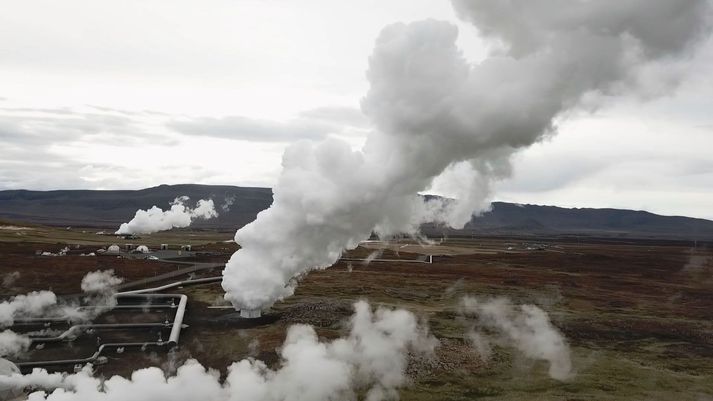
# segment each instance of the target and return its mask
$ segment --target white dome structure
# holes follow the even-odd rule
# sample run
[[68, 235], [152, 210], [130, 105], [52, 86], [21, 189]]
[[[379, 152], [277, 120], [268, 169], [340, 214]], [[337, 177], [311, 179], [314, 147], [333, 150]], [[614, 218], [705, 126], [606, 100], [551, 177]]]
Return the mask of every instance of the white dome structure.
[[150, 251], [148, 247], [144, 245], [137, 246], [136, 251], [146, 254], [144, 253], [149, 253]]
[[[9, 376], [13, 374], [19, 374], [20, 372], [17, 366], [13, 363], [5, 359], [0, 358], [0, 376]], [[2, 387], [4, 388], [0, 388], [0, 400], [10, 400], [18, 397], [23, 394], [22, 389], [18, 388], [6, 388]]]
[[107, 250], [107, 253], [117, 254], [120, 253], [120, 248], [118, 245], [114, 244], [110, 246], [109, 246]]

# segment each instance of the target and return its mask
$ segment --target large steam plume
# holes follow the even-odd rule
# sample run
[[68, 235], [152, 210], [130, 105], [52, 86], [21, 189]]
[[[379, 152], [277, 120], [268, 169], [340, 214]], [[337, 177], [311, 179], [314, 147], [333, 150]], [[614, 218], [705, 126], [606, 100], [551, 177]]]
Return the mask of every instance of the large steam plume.
[[208, 219], [213, 218], [218, 216], [212, 199], [202, 200], [198, 201], [196, 207], [192, 209], [184, 204], [190, 199], [186, 196], [179, 196], [171, 204], [171, 208], [165, 211], [155, 206], [147, 210], [138, 210], [132, 220], [127, 223], [122, 223], [120, 227], [114, 234], [146, 234], [178, 228], [188, 227], [197, 218]]
[[398, 400], [397, 389], [407, 383], [405, 372], [408, 352], [431, 353], [438, 342], [420, 325], [412, 313], [402, 310], [377, 309], [375, 314], [366, 302], [357, 302], [351, 319], [350, 332], [346, 337], [327, 342], [321, 341], [312, 326], [296, 325], [289, 328], [285, 342], [280, 349], [281, 363], [278, 369], [272, 370], [261, 361], [250, 358], [231, 364], [226, 381], [222, 384], [218, 373], [203, 367], [195, 361], [190, 361], [178, 369], [176, 375], [167, 378], [159, 368], [148, 368], [135, 371], [129, 379], [116, 376], [104, 381], [92, 376], [89, 368], [72, 375], [50, 374], [40, 368], [27, 375], [0, 376], [0, 388], [15, 389], [29, 387], [43, 388], [54, 391], [49, 394], [38, 392], [29, 395], [29, 401], [48, 400], [79, 401], [104, 399], [117, 401], [168, 400], [246, 401], [272, 401], [299, 400], [320, 401], [357, 399], [355, 393], [365, 394], [365, 401]]
[[[711, 5], [705, 0], [610, 0], [588, 1], [564, 0], [453, 0], [460, 17], [474, 23], [484, 37], [498, 44], [498, 50], [477, 64], [468, 63], [455, 43], [458, 31], [453, 24], [431, 20], [385, 27], [379, 36], [366, 73], [371, 87], [362, 102], [362, 109], [376, 127], [361, 150], [353, 151], [347, 143], [331, 138], [320, 143], [300, 142], [287, 149], [283, 157], [283, 170], [274, 189], [274, 205], [236, 233], [235, 239], [241, 246], [225, 267], [223, 283], [227, 298], [238, 308], [264, 308], [294, 292], [294, 279], [311, 270], [331, 266], [345, 249], [352, 249], [374, 231], [381, 236], [415, 232], [423, 221], [437, 221], [459, 228], [469, 221], [473, 212], [486, 207], [491, 183], [510, 174], [510, 155], [556, 132], [556, 121], [577, 110], [595, 108], [608, 96], [631, 93], [649, 96], [668, 92], [677, 80], [671, 78], [669, 65], [688, 50], [707, 31]], [[425, 202], [416, 194], [429, 188], [435, 179], [457, 170], [461, 191], [456, 202]]]

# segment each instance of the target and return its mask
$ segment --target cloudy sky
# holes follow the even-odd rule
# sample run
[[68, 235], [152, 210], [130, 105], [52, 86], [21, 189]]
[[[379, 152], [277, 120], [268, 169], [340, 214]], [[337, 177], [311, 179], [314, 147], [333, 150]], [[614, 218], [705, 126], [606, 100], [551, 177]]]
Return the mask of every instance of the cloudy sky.
[[[215, 0], [210, 2], [138, 0], [108, 2], [92, 0], [41, 1], [31, 0], [8, 3], [0, 14], [0, 189], [135, 189], [167, 183], [191, 183], [269, 186], [276, 181], [284, 148], [300, 139], [343, 138], [358, 149], [372, 127], [360, 110], [360, 102], [368, 88], [365, 72], [375, 38], [386, 24], [431, 18], [453, 22], [459, 27], [459, 44], [467, 58], [475, 64], [495, 48], [481, 39], [473, 26], [459, 20], [448, 1], [424, 0], [357, 1]], [[628, 98], [610, 99], [608, 106], [593, 113], [579, 112], [559, 120], [557, 135], [516, 155], [513, 177], [497, 185], [495, 199], [519, 202], [582, 207], [617, 207], [649, 210], [654, 212], [713, 218], [713, 77], [713, 41], [707, 41], [696, 55], [676, 66], [683, 78], [676, 92], [656, 99]]]

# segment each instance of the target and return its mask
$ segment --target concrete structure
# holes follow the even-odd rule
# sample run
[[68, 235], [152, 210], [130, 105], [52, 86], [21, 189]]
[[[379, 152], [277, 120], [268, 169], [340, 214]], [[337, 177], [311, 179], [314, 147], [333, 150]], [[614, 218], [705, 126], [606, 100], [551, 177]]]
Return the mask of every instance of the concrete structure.
[[112, 245], [108, 247], [106, 252], [112, 254], [119, 254], [121, 250], [119, 246], [115, 244], [112, 244]]
[[168, 244], [161, 244], [160, 246], [160, 250], [168, 250], [168, 246], [169, 248]]
[[253, 318], [257, 318], [261, 317], [261, 311], [258, 309], [254, 310], [248, 309], [241, 309], [240, 312], [240, 316], [243, 318], [248, 318], [252, 319]]
[[144, 253], [149, 253], [150, 251], [148, 247], [144, 245], [137, 246], [136, 251], [146, 254]]
[[190, 244], [186, 245], [182, 245], [181, 247], [181, 250], [189, 251], [190, 252], [192, 248]]

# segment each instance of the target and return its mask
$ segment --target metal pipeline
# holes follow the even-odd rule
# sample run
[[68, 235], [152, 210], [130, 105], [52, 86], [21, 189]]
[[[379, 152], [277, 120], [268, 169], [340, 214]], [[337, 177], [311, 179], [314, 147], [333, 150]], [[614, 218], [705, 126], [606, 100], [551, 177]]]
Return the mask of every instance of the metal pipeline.
[[135, 342], [133, 343], [113, 343], [101, 344], [97, 350], [92, 356], [85, 358], [60, 360], [40, 361], [18, 362], [13, 363], [19, 368], [24, 369], [39, 367], [73, 364], [71, 365], [84, 364], [96, 361], [105, 349], [112, 347], [114, 348], [125, 347], [136, 347], [157, 346], [165, 346], [169, 344], [165, 342]]
[[156, 291], [156, 288], [149, 288], [151, 289], [139, 290], [115, 294], [117, 298], [129, 298], [133, 297], [144, 298], [178, 298], [179, 300], [173, 322], [168, 342], [170, 346], [176, 346], [180, 336], [180, 332], [183, 326], [183, 320], [188, 298], [185, 294], [144, 294], [139, 292], [142, 291], [151, 292]]
[[[114, 343], [101, 344], [97, 351], [91, 356], [87, 358], [49, 361], [19, 362], [15, 363], [19, 368], [30, 368], [56, 365], [77, 364], [82, 364], [95, 361], [107, 347], [129, 347], [162, 346], [175, 347], [178, 343], [183, 323], [188, 297], [183, 294], [157, 294], [153, 292], [181, 286], [222, 281], [222, 277], [210, 277], [190, 280], [185, 280], [157, 287], [116, 293], [115, 298], [174, 299], [179, 299], [178, 305], [161, 305], [161, 307], [169, 307], [176, 308], [173, 324], [159, 323], [104, 324], [92, 324], [74, 325], [57, 337], [41, 338], [33, 338], [32, 342], [56, 342], [68, 338], [75, 330], [93, 328], [126, 328], [171, 327], [171, 331], [167, 342], [152, 342]], [[40, 319], [27, 319], [23, 321], [33, 323], [40, 322], [68, 321], [68, 318], [54, 318]], [[131, 309], [134, 305], [123, 305], [124, 309]], [[147, 305], [136, 305], [135, 308], [145, 308]]]
[[169, 338], [169, 347], [177, 346], [178, 342], [183, 324], [182, 324], [187, 303], [188, 296], [182, 295], [175, 315], [173, 324]]
[[[104, 306], [86, 306], [77, 308], [78, 310], [95, 309], [106, 309], [107, 311], [122, 310], [132, 310], [136, 309], [147, 310], [174, 309], [178, 306], [174, 304], [136, 304], [134, 305], [117, 305], [112, 307]], [[31, 318], [15, 319], [12, 326], [25, 325], [36, 325], [44, 323], [72, 323], [72, 319], [68, 317], [46, 317], [42, 318]]]
[[74, 325], [56, 337], [31, 337], [30, 340], [34, 343], [44, 343], [59, 342], [71, 337], [75, 331], [98, 328], [105, 329], [120, 329], [141, 328], [164, 327], [168, 327], [171, 325], [167, 323], [129, 323], [127, 324], [84, 324]]
[[151, 288], [128, 291], [122, 292], [116, 294], [117, 296], [122, 295], [137, 294], [141, 294], [149, 292], [156, 292], [172, 288], [181, 286], [198, 284], [221, 281], [223, 276], [217, 276], [219, 277], [198, 278], [200, 279], [185, 280], [172, 283], [157, 287]]
[[370, 263], [375, 262], [389, 262], [408, 263], [431, 264], [433, 263], [433, 255], [425, 255], [429, 257], [422, 260], [418, 259], [388, 259], [376, 258], [371, 260], [364, 258], [357, 258], [343, 257], [339, 259], [339, 261], [352, 262], [366, 262]]

